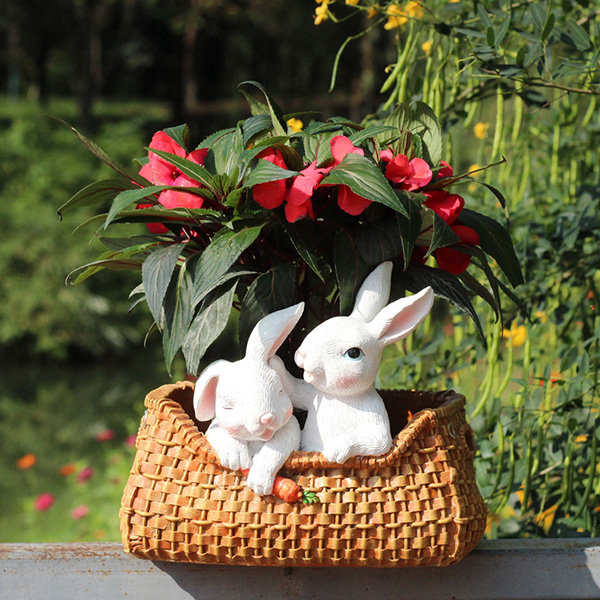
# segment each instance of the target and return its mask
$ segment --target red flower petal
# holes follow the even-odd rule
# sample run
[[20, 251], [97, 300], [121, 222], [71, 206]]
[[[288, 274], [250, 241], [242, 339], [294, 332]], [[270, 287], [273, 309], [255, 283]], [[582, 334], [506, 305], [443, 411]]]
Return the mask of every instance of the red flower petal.
[[449, 177], [453, 176], [453, 169], [451, 165], [444, 161], [439, 161], [442, 166], [439, 170], [436, 177], [440, 178], [445, 177]]
[[[159, 203], [168, 209], [183, 208], [193, 209], [202, 207], [204, 200], [201, 196], [177, 190], [165, 190], [159, 195]], [[176, 180], [172, 185], [181, 185], [181, 183]]]
[[361, 214], [371, 203], [371, 201], [353, 192], [350, 187], [341, 184], [338, 188], [338, 204], [341, 209], [347, 213], [354, 216]]
[[139, 170], [138, 174], [143, 177], [145, 178], [152, 183], [154, 182], [152, 167], [150, 163], [147, 163]]
[[429, 183], [432, 177], [432, 172], [427, 162], [420, 158], [415, 158], [410, 161], [410, 167], [412, 171], [410, 175], [406, 180], [409, 190], [414, 190], [423, 187]]
[[279, 206], [284, 202], [287, 192], [287, 184], [286, 180], [276, 180], [278, 181], [267, 182], [255, 185], [252, 189], [253, 198], [262, 208], [273, 209]]
[[480, 238], [477, 232], [471, 228], [467, 226], [460, 224], [456, 224], [451, 227], [455, 234], [460, 238], [461, 242], [471, 245], [478, 245], [480, 242]]
[[334, 159], [334, 165], [338, 165], [349, 153], [358, 154], [364, 156], [364, 151], [360, 148], [355, 147], [349, 138], [342, 136], [335, 136], [330, 141], [331, 152]]
[[424, 204], [435, 212], [448, 224], [452, 224], [458, 217], [464, 206], [464, 199], [460, 196], [456, 194], [451, 194], [445, 190], [433, 190], [425, 193], [426, 197]]
[[402, 183], [410, 176], [412, 172], [408, 158], [404, 154], [399, 154], [394, 157], [387, 165], [385, 174], [387, 179], [398, 184]]
[[200, 165], [203, 165], [207, 154], [208, 154], [208, 148], [198, 149], [193, 151], [186, 156], [187, 159]]
[[471, 256], [451, 247], [444, 247], [438, 249], [434, 252], [435, 258], [439, 268], [452, 274], [457, 275], [464, 272], [467, 268], [470, 262]]
[[392, 151], [388, 148], [389, 149], [385, 149], [380, 152], [380, 157], [381, 161], [385, 163], [389, 163], [394, 157]]

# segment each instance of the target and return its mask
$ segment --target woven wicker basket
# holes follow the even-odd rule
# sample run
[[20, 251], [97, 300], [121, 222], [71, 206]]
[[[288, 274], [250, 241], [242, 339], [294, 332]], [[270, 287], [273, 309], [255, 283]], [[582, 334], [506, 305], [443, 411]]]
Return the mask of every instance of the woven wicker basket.
[[123, 496], [120, 514], [124, 550], [148, 559], [186, 562], [286, 566], [446, 566], [466, 556], [482, 538], [486, 523], [486, 508], [475, 482], [473, 460], [475, 452], [472, 431], [465, 421], [464, 398], [456, 393], [382, 392], [394, 431], [398, 431], [391, 451], [383, 457], [357, 457], [341, 465], [330, 463], [319, 453], [293, 452], [281, 471], [320, 498], [318, 504], [289, 504], [270, 496], [261, 498], [246, 487], [242, 474], [223, 468], [202, 432], [202, 426], [192, 418], [193, 384], [186, 382], [160, 387], [146, 397], [147, 412], [138, 433], [136, 457]]

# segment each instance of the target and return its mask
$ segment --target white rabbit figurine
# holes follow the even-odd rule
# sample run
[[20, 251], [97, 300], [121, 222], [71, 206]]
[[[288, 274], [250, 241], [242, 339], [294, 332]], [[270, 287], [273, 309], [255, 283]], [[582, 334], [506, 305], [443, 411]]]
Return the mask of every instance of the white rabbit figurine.
[[250, 468], [246, 483], [257, 495], [271, 494], [275, 476], [291, 452], [299, 449], [300, 429], [297, 419], [292, 416], [293, 407], [277, 373], [268, 363], [299, 320], [305, 305], [302, 303], [270, 314], [259, 321], [252, 331], [247, 344], [245, 358], [235, 362], [220, 360], [209, 365], [202, 373], [196, 383], [194, 395], [194, 408], [196, 416], [200, 421], [213, 420], [206, 433], [207, 439], [215, 450], [223, 466], [234, 470]]
[[379, 456], [389, 451], [392, 443], [389, 420], [383, 401], [374, 388], [374, 384], [384, 347], [409, 335], [431, 310], [434, 294], [429, 286], [413, 296], [400, 299], [387, 305], [390, 291], [392, 262], [383, 262], [368, 276], [359, 290], [351, 315], [331, 318], [319, 325], [307, 335], [295, 354], [295, 362], [304, 372], [304, 381], [291, 376], [277, 356], [269, 362], [278, 372], [294, 406], [308, 411], [306, 423], [302, 432], [300, 448], [304, 451], [320, 451], [331, 462], [342, 463], [352, 456]]

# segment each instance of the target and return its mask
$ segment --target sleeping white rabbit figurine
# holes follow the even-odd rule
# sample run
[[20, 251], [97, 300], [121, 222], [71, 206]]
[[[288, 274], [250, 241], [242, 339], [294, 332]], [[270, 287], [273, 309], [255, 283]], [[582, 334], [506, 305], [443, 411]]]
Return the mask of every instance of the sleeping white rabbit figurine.
[[222, 465], [232, 470], [249, 469], [247, 484], [257, 495], [271, 494], [275, 476], [291, 452], [299, 449], [300, 429], [297, 419], [292, 415], [293, 407], [277, 373], [268, 363], [279, 347], [288, 336], [302, 315], [304, 304], [300, 304], [270, 314], [259, 321], [252, 331], [247, 344], [245, 358], [235, 362], [220, 360], [209, 365], [202, 373], [196, 383], [194, 395], [194, 408], [196, 416], [200, 421], [213, 420], [206, 433], [207, 438], [217, 454]]
[[431, 288], [427, 287], [417, 294], [387, 304], [390, 294], [392, 262], [383, 262], [368, 276], [359, 290], [351, 316], [335, 317], [325, 321], [308, 334], [295, 354], [295, 363], [304, 370], [303, 381], [289, 375], [280, 359], [275, 356], [269, 363], [277, 370], [294, 406], [308, 411], [306, 423], [302, 431], [300, 449], [304, 451], [320, 451], [331, 462], [342, 463], [354, 456], [379, 456], [389, 451], [392, 443], [389, 420], [383, 401], [374, 388], [374, 384], [384, 347], [409, 335], [431, 310], [434, 295]]

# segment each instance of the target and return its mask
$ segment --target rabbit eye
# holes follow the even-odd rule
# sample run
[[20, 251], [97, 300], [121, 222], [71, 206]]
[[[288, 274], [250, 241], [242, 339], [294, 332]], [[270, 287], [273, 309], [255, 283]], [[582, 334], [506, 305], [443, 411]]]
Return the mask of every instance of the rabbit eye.
[[344, 357], [349, 358], [353, 360], [359, 360], [364, 354], [362, 350], [357, 347], [353, 347], [349, 349], [344, 353]]

